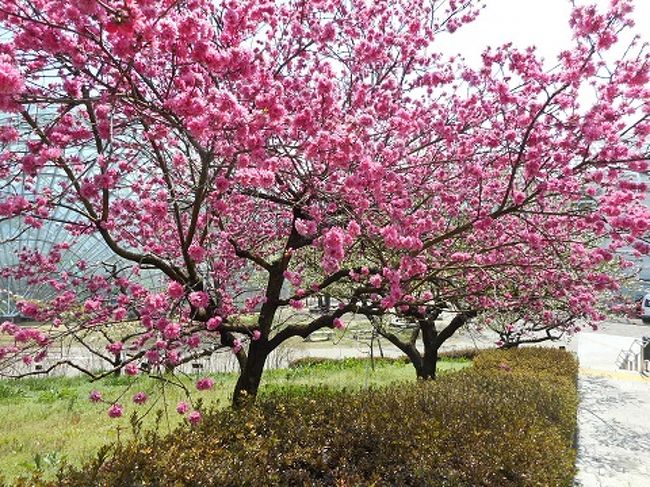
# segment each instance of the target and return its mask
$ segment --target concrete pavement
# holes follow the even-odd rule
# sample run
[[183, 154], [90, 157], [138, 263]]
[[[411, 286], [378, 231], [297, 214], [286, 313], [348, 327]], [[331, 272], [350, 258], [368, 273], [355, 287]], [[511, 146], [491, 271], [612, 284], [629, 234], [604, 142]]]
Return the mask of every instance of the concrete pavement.
[[634, 340], [650, 333], [650, 326], [621, 323], [607, 323], [597, 332], [584, 332], [575, 337], [568, 346], [577, 353], [581, 365], [579, 382], [580, 402], [578, 414], [578, 450], [576, 486], [583, 487], [650, 487], [650, 379], [636, 372], [617, 369], [616, 360], [621, 350], [628, 349]]

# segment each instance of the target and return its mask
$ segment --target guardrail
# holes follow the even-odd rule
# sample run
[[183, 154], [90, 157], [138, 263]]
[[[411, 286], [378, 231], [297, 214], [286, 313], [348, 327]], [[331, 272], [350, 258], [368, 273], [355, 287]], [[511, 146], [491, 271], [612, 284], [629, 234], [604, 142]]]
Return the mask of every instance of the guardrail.
[[649, 374], [650, 372], [650, 337], [644, 337], [641, 339], [635, 339], [627, 350], [622, 350], [619, 354], [615, 362], [618, 368], [620, 369], [639, 372], [644, 375]]

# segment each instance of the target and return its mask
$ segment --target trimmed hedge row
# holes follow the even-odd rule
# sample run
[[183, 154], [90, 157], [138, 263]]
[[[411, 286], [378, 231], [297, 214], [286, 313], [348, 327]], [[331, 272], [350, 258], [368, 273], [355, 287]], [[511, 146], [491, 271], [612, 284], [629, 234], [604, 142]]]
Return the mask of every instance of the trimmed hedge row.
[[474, 360], [474, 368], [481, 370], [503, 370], [518, 374], [532, 374], [549, 378], [562, 378], [575, 381], [578, 374], [578, 363], [573, 355], [561, 349], [533, 347], [515, 348], [505, 350], [496, 349], [486, 350], [477, 355]]
[[576, 423], [577, 393], [575, 384], [577, 364], [569, 353], [545, 349], [526, 349], [503, 352], [486, 352], [477, 357], [475, 367], [443, 376], [434, 382], [418, 382], [353, 393], [318, 389], [279, 391], [260, 400], [256, 407], [246, 411], [213, 410], [197, 428], [182, 427], [167, 437], [149, 433], [139, 440], [118, 446], [105, 458], [101, 457], [79, 469], [67, 469], [53, 485], [66, 486], [267, 486], [308, 485], [365, 486], [571, 486], [573, 481], [575, 452], [571, 445]]

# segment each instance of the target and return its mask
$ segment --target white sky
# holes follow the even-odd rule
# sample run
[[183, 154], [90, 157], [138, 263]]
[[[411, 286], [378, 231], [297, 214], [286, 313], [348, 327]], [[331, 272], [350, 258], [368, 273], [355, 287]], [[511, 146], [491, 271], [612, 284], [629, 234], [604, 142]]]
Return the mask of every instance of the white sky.
[[[545, 63], [548, 68], [554, 65], [557, 54], [568, 47], [572, 46], [572, 33], [568, 24], [572, 7], [570, 0], [484, 0], [485, 6], [478, 18], [469, 25], [464, 26], [452, 35], [441, 35], [434, 46], [448, 55], [461, 54], [471, 66], [477, 67], [480, 62], [480, 54], [488, 46], [498, 46], [511, 41], [516, 47], [523, 48], [536, 45], [538, 54], [545, 58]], [[634, 0], [635, 9], [632, 15], [636, 25], [622, 40], [630, 40], [633, 34], [639, 34], [644, 41], [650, 42], [650, 0]], [[650, 256], [642, 259], [640, 278], [650, 283]], [[602, 12], [610, 4], [609, 0], [576, 0], [577, 5], [596, 4]], [[592, 98], [592, 94], [585, 92], [581, 95], [587, 99]], [[643, 285], [645, 292], [650, 292], [650, 284]], [[646, 202], [650, 205], [650, 191]], [[616, 50], [611, 54], [616, 55]]]
[[[474, 22], [461, 28], [451, 36], [440, 36], [438, 47], [444, 42], [453, 42], [453, 45], [445, 46], [444, 51], [449, 54], [461, 53], [470, 64], [475, 65], [480, 59], [480, 54], [486, 46], [497, 46], [511, 41], [516, 46], [521, 48], [534, 45], [549, 64], [554, 64], [555, 57], [564, 48], [571, 46], [571, 33], [568, 23], [572, 6], [570, 0], [484, 0], [486, 6]], [[633, 17], [636, 23], [633, 31], [640, 34], [644, 40], [650, 41], [650, 0], [635, 0]], [[610, 0], [576, 0], [577, 4], [582, 5], [596, 3], [603, 12]]]

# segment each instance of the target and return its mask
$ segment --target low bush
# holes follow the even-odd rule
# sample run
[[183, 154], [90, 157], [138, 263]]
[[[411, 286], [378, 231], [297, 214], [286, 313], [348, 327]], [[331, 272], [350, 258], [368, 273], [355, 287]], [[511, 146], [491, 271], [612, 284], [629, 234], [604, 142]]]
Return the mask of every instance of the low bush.
[[[146, 434], [138, 440], [100, 452], [99, 457], [81, 469], [67, 468], [52, 485], [67, 486], [240, 486], [295, 485], [384, 486], [572, 486], [575, 454], [572, 444], [576, 410], [575, 378], [567, 370], [575, 361], [564, 352], [515, 351], [489, 353], [478, 358], [476, 366], [431, 382], [420, 382], [354, 392], [342, 392], [319, 388], [306, 390], [281, 389], [263, 397], [254, 408], [245, 411], [217, 410], [210, 412], [197, 427], [180, 427], [171, 435]], [[552, 364], [543, 364], [542, 356], [555, 358]], [[24, 485], [38, 483], [32, 479]]]
[[390, 364], [409, 364], [407, 357], [399, 357], [393, 358], [389, 357], [359, 358], [355, 357], [351, 358], [335, 359], [323, 357], [303, 357], [289, 362], [288, 368], [292, 369], [305, 368], [311, 368], [315, 367], [339, 370], [362, 366], [366, 367], [372, 362], [378, 366]]
[[[375, 357], [371, 359], [370, 357], [358, 358], [335, 359], [322, 357], [304, 357], [291, 361], [287, 367], [292, 368], [312, 367], [316, 366], [323, 367], [331, 366], [335, 368], [348, 368], [353, 365], [361, 364], [365, 365], [372, 361], [377, 365], [399, 363], [410, 364], [409, 359], [404, 355], [399, 357]], [[453, 360], [466, 361], [471, 360], [481, 352], [481, 349], [471, 348], [464, 348], [460, 349], [441, 351], [438, 356], [438, 360], [443, 360], [448, 361]]]
[[527, 374], [544, 375], [556, 378], [562, 377], [573, 381], [577, 378], [578, 368], [578, 363], [574, 356], [562, 349], [535, 347], [527, 347], [523, 348], [499, 349], [486, 350], [477, 355], [474, 361], [474, 368], [482, 370], [505, 370], [517, 374]]
[[579, 365], [575, 356], [565, 350], [550, 348], [532, 347], [503, 350], [488, 350], [478, 355], [474, 361], [473, 367], [477, 372], [489, 373], [497, 371], [512, 375], [529, 379], [529, 383], [532, 387], [528, 391], [521, 390], [526, 394], [526, 398], [521, 399], [535, 404], [539, 412], [549, 419], [560, 428], [566, 438], [575, 442], [578, 401], [577, 381]]
[[477, 348], [462, 348], [445, 350], [439, 352], [438, 357], [439, 360], [452, 360], [456, 359], [461, 360], [473, 360], [478, 354], [482, 353], [482, 349]]

